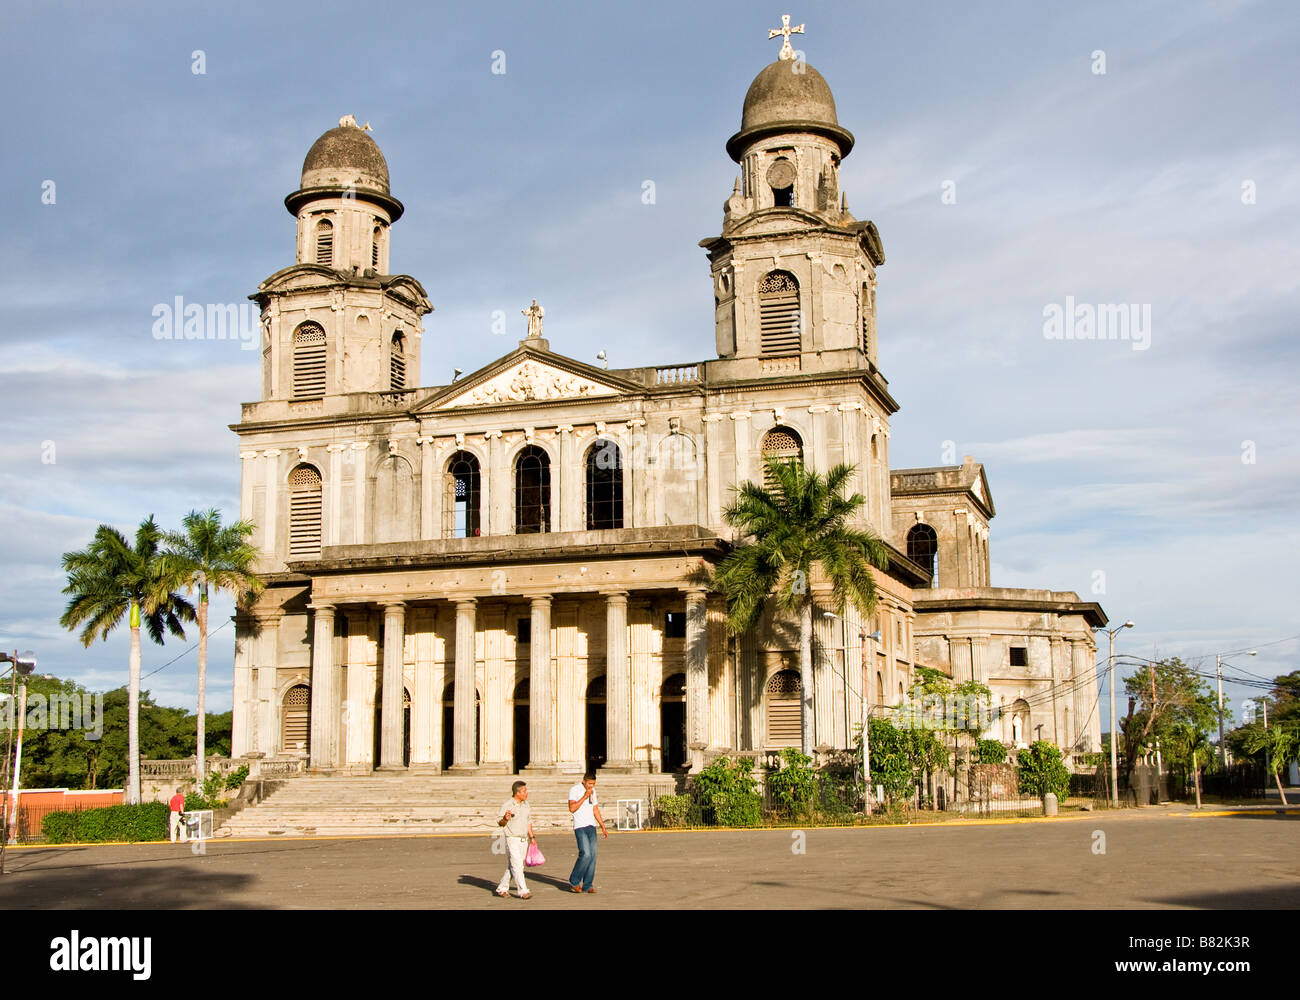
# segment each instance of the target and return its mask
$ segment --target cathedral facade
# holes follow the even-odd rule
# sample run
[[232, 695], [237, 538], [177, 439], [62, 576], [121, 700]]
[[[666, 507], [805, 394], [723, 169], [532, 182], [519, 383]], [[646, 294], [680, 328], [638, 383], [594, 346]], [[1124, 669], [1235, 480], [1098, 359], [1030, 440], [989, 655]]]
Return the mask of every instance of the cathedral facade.
[[1106, 622], [1101, 608], [1070, 593], [991, 588], [989, 578], [990, 489], [980, 464], [890, 471], [890, 420], [899, 407], [878, 367], [875, 289], [885, 253], [876, 226], [851, 215], [838, 175], [855, 137], [839, 124], [828, 83], [788, 48], [753, 80], [727, 151], [741, 169], [716, 237], [704, 240], [715, 301], [715, 357], [627, 370], [593, 366], [551, 349], [538, 303], [524, 310], [528, 332], [512, 352], [447, 385], [419, 387], [421, 341], [431, 298], [416, 278], [392, 272], [388, 234], [403, 214], [378, 145], [347, 116], [308, 151], [299, 187], [284, 202], [297, 223], [296, 262], [266, 279], [253, 297], [263, 309], [262, 399], [244, 404], [237, 432], [242, 463], [241, 516], [253, 522], [266, 590], [256, 606], [236, 616], [233, 755], [294, 762], [319, 773], [397, 770], [556, 773], [599, 767], [614, 773], [676, 771], [722, 752], [760, 752], [800, 744], [798, 626], [771, 616], [738, 638], [726, 634], [725, 604], [706, 579], [736, 539], [722, 517], [736, 484], [761, 478], [766, 457], [798, 458], [820, 472], [841, 461], [855, 466], [851, 489], [866, 498], [860, 523], [890, 544], [890, 569], [875, 573], [879, 599], [872, 619], [830, 613], [829, 593], [815, 577], [814, 745], [850, 747], [863, 715], [899, 703], [922, 665], [993, 689], [992, 735], [1011, 744], [1045, 737], [1070, 753], [1099, 747], [1094, 629]]

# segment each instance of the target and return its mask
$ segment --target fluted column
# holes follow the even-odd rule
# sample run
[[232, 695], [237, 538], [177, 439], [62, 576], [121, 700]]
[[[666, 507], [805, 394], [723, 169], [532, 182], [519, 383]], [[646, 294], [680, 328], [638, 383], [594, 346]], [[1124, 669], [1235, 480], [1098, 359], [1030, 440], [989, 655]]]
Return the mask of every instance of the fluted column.
[[708, 683], [706, 595], [704, 589], [691, 589], [686, 592], [686, 631], [684, 647], [684, 659], [686, 679], [687, 741], [691, 753], [691, 772], [696, 772], [703, 767], [701, 748], [708, 743], [706, 731]]
[[336, 765], [337, 729], [337, 666], [334, 659], [334, 628], [335, 610], [333, 605], [315, 603], [309, 606], [314, 614], [311, 672], [310, 765], [313, 770], [329, 769]]
[[278, 634], [281, 614], [277, 612], [261, 617], [260, 653], [253, 662], [257, 669], [257, 687], [252, 750], [269, 755], [288, 749], [280, 746], [281, 732], [276, 723], [280, 716], [280, 707], [277, 702]]
[[606, 594], [606, 763], [603, 769], [613, 772], [630, 772], [633, 767], [631, 744], [631, 675], [628, 651], [627, 622], [628, 595], [625, 590]]
[[403, 756], [403, 659], [406, 607], [404, 603], [396, 602], [384, 606], [383, 660], [381, 718], [380, 769], [404, 769]]
[[532, 597], [531, 606], [530, 682], [529, 688], [530, 738], [530, 757], [528, 771], [535, 772], [553, 769], [555, 765], [554, 684], [551, 642], [551, 597]]
[[476, 600], [472, 598], [456, 600], [455, 677], [453, 715], [454, 721], [453, 750], [453, 770], [474, 770], [477, 766], [477, 725], [475, 644], [476, 640]]

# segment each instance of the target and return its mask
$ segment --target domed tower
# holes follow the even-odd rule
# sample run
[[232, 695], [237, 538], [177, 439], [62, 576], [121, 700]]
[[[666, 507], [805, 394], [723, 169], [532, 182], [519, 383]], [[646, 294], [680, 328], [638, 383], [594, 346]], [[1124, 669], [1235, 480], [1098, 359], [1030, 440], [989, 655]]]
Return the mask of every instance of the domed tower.
[[789, 43], [789, 17], [782, 28], [770, 34], [785, 36], [779, 58], [757, 74], [744, 98], [740, 130], [726, 142], [727, 153], [742, 167], [731, 197], [724, 204], [723, 235], [700, 242], [710, 255], [716, 310], [716, 344], [719, 358], [736, 360], [736, 376], [875, 367], [875, 270], [885, 259], [875, 225], [853, 219], [839, 183], [839, 167], [854, 145], [854, 136], [838, 122], [833, 93], [820, 73], [796, 54]]
[[264, 309], [263, 398], [305, 400], [343, 393], [404, 390], [418, 386], [422, 316], [433, 310], [422, 287], [413, 277], [389, 274], [389, 231], [403, 213], [403, 204], [391, 195], [387, 162], [368, 130], [349, 115], [315, 141], [304, 160], [299, 188], [284, 199], [287, 210], [297, 219], [296, 263], [277, 272], [261, 284], [254, 298]]

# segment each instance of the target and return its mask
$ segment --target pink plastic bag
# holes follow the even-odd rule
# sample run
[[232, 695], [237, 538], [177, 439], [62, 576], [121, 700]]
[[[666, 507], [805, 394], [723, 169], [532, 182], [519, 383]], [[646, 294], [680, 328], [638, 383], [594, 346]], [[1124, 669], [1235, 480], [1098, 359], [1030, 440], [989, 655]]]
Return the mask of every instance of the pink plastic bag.
[[537, 845], [536, 841], [531, 841], [524, 862], [526, 867], [536, 867], [545, 863], [545, 858]]

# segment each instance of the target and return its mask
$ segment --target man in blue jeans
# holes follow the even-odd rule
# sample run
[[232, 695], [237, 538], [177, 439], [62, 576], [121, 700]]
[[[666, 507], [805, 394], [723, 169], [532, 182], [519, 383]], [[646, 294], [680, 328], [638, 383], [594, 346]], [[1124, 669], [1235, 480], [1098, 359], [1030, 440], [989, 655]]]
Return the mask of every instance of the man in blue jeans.
[[573, 818], [575, 835], [578, 849], [578, 857], [569, 879], [571, 891], [578, 893], [595, 893], [594, 878], [597, 849], [596, 831], [597, 825], [606, 840], [608, 836], [594, 791], [596, 779], [594, 773], [589, 771], [585, 774], [581, 783], [573, 785], [569, 792], [568, 805]]

